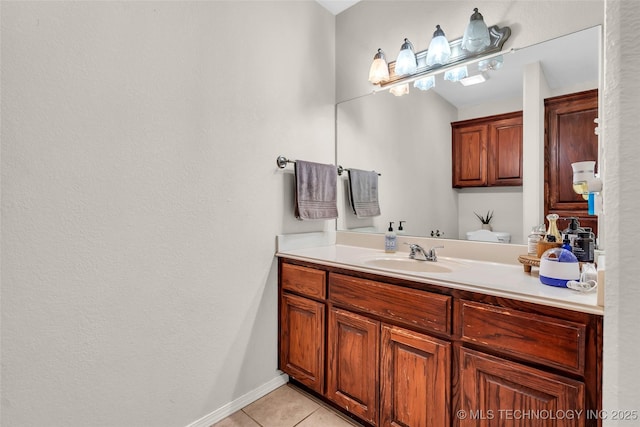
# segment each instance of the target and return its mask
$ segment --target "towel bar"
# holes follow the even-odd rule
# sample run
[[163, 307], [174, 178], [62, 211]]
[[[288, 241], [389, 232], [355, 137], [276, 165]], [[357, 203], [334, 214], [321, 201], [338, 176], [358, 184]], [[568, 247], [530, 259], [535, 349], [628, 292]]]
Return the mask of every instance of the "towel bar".
[[[289, 163], [293, 163], [297, 162], [294, 160], [290, 160], [285, 157], [281, 155], [277, 157], [276, 162], [277, 166], [281, 169], [284, 169], [287, 165]], [[346, 169], [339, 165], [337, 167], [337, 173], [340, 177], [344, 171], [348, 171], [350, 169]], [[381, 176], [380, 172], [377, 176]]]

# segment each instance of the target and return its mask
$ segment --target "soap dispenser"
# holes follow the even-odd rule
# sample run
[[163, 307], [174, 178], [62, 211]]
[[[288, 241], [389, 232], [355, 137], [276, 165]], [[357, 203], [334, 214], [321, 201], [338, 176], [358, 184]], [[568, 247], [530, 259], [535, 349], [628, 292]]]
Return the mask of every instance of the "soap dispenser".
[[401, 235], [405, 234], [404, 228], [403, 227], [403, 223], [407, 222], [403, 220], [401, 221], [399, 221], [399, 225], [397, 229], [397, 235]]
[[568, 239], [571, 246], [573, 246], [576, 238], [578, 237], [578, 233], [584, 232], [584, 229], [580, 227], [580, 224], [578, 218], [574, 217], [565, 218], [570, 221], [569, 226], [562, 231], [562, 235], [563, 239]]
[[396, 252], [397, 242], [397, 236], [393, 229], [393, 222], [391, 222], [390, 221], [388, 230], [386, 234], [385, 235], [385, 252], [390, 253], [394, 253]]

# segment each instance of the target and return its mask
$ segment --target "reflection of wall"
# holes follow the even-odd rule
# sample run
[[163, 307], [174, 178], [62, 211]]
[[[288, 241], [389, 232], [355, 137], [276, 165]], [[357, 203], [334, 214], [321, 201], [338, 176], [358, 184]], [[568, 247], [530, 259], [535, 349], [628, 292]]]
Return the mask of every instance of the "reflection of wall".
[[[450, 122], [456, 120], [457, 110], [433, 91], [397, 98], [385, 92], [339, 104], [337, 129], [338, 139], [337, 157], [343, 166], [380, 172], [379, 186], [381, 210], [381, 216], [371, 219], [358, 219], [352, 214], [347, 203], [339, 210], [344, 213], [338, 221], [338, 229], [372, 228], [379, 232], [386, 231], [389, 221], [406, 220], [405, 233], [425, 235], [436, 229], [444, 231], [446, 237], [458, 237], [457, 217], [450, 212], [457, 212], [457, 194], [451, 187], [451, 133]], [[407, 193], [413, 194], [408, 203]], [[341, 196], [342, 202], [346, 200], [345, 196]]]

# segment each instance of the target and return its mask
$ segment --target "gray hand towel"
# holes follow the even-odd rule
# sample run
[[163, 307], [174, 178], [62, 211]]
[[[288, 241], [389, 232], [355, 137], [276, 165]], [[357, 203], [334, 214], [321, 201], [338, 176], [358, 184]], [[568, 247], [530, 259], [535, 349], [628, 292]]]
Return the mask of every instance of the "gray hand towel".
[[338, 217], [337, 204], [337, 169], [335, 165], [323, 164], [296, 160], [295, 167], [296, 194], [295, 215], [298, 219], [305, 220], [321, 220], [334, 219]]
[[378, 174], [374, 171], [366, 171], [355, 169], [349, 169], [349, 189], [351, 205], [355, 214], [358, 218], [364, 218], [377, 216], [381, 215], [378, 198]]

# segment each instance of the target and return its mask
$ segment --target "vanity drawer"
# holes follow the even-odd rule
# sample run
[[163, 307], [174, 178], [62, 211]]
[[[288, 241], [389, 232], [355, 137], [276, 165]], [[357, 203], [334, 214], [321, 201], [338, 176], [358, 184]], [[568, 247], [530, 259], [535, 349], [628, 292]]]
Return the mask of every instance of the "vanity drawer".
[[326, 272], [324, 271], [306, 267], [283, 263], [281, 269], [281, 285], [283, 290], [289, 291], [313, 298], [318, 299], [326, 299]]
[[451, 334], [451, 316], [452, 298], [448, 296], [367, 280], [334, 273], [329, 274], [329, 298], [333, 303], [351, 307], [384, 318], [389, 319], [397, 323], [448, 334]]
[[533, 362], [563, 369], [580, 374], [584, 374], [585, 362], [585, 343], [586, 325], [564, 320], [520, 311], [508, 308], [504, 308], [468, 301], [461, 301], [462, 319], [462, 340], [485, 346], [493, 350], [523, 358]]

